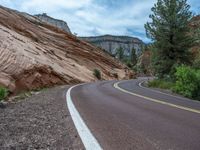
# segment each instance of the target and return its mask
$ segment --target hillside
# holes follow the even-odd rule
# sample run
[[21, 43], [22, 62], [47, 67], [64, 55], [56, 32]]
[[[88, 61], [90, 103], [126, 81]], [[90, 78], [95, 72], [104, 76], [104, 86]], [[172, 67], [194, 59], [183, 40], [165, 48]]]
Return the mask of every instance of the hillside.
[[16, 11], [0, 6], [0, 85], [7, 86], [11, 92], [18, 92], [22, 90], [29, 90], [63, 84], [68, 84], [84, 82], [95, 81], [96, 79], [93, 74], [93, 70], [96, 68], [101, 70], [102, 78], [106, 80], [115, 79], [117, 73], [119, 79], [127, 78], [129, 73], [130, 73], [126, 66], [125, 66], [96, 47], [84, 42], [69, 34], [53, 26], [46, 24], [35, 17], [24, 13], [20, 13]]

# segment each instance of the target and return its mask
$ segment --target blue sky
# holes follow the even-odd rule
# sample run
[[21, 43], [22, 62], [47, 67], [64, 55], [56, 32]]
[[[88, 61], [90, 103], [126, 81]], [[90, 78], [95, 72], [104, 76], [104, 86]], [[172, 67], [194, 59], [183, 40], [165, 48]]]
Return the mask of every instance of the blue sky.
[[[149, 19], [148, 17], [151, 12], [150, 9], [157, 0], [0, 0], [0, 5], [14, 9], [32, 14], [45, 13], [55, 18], [61, 19], [67, 22], [72, 32], [72, 33], [76, 33], [80, 36], [93, 36], [106, 34], [119, 35], [123, 35], [134, 36], [139, 38], [146, 42], [151, 41], [146, 38], [144, 27], [144, 23], [146, 23]], [[188, 0], [188, 2], [191, 6], [191, 10], [197, 15], [200, 11], [200, 4], [199, 0]]]

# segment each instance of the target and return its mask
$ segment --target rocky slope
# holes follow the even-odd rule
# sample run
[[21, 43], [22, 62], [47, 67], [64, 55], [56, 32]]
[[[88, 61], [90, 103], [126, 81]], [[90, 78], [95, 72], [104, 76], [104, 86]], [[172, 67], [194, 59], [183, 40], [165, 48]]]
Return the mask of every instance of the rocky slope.
[[117, 49], [121, 47], [122, 48], [124, 49], [125, 53], [125, 55], [129, 56], [133, 47], [134, 49], [135, 47], [136, 53], [138, 56], [141, 52], [141, 50], [143, 43], [140, 39], [132, 37], [124, 36], [120, 36], [104, 35], [105, 36], [88, 37], [79, 37], [79, 38], [92, 44], [96, 46], [106, 50], [107, 51], [112, 54], [115, 54]]
[[64, 31], [43, 22], [39, 20], [35, 17], [27, 14], [17, 12], [0, 6], [0, 85], [7, 86], [11, 92], [18, 92], [22, 90], [27, 90], [36, 89], [42, 87], [53, 86], [59, 84], [65, 84], [94, 81], [96, 79], [93, 74], [93, 70], [97, 67], [101, 71], [103, 79], [109, 80], [115, 78], [117, 73], [119, 79], [127, 78], [130, 72], [125, 66], [99, 49], [87, 43], [80, 40]]
[[60, 20], [53, 18], [49, 16], [45, 13], [42, 14], [35, 15], [35, 17], [36, 17], [42, 21], [48, 24], [52, 25], [65, 31], [71, 34], [71, 33], [70, 29], [65, 21]]

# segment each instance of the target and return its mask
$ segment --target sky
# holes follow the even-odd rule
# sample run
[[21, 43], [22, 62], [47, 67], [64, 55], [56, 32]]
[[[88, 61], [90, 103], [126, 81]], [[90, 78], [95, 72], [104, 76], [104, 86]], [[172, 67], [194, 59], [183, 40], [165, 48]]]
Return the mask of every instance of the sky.
[[[144, 25], [147, 21], [150, 21], [148, 16], [151, 12], [151, 8], [157, 0], [0, 0], [0, 5], [20, 11], [28, 13], [34, 15], [34, 14], [45, 13], [50, 16], [59, 19], [66, 21], [71, 31], [79, 36], [95, 36], [107, 34], [116, 35], [123, 35], [137, 37], [146, 42], [151, 41], [146, 36], [145, 32]], [[188, 0], [188, 2], [191, 6], [191, 10], [195, 15], [200, 13], [200, 0]]]

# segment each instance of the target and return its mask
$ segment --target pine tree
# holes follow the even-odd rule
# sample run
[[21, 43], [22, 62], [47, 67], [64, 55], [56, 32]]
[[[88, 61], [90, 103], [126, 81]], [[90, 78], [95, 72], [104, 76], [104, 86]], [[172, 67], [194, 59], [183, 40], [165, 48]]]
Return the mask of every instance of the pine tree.
[[130, 59], [133, 66], [136, 65], [137, 61], [137, 59], [136, 52], [134, 48], [132, 48], [131, 53], [130, 57], [131, 55]]
[[123, 60], [124, 56], [124, 51], [122, 47], [120, 47], [116, 50], [117, 52], [117, 56], [119, 60]]
[[156, 58], [153, 65], [156, 72], [158, 76], [162, 78], [166, 75], [168, 75], [172, 72], [175, 65], [182, 64], [190, 64], [192, 60], [191, 59], [191, 54], [189, 50], [193, 43], [193, 40], [189, 33], [189, 22], [192, 18], [192, 14], [189, 9], [191, 7], [187, 4], [187, 0], [158, 0], [152, 9], [153, 14], [149, 16], [152, 22], [146, 22], [145, 26], [147, 37], [151, 38], [154, 42], [156, 49]]

